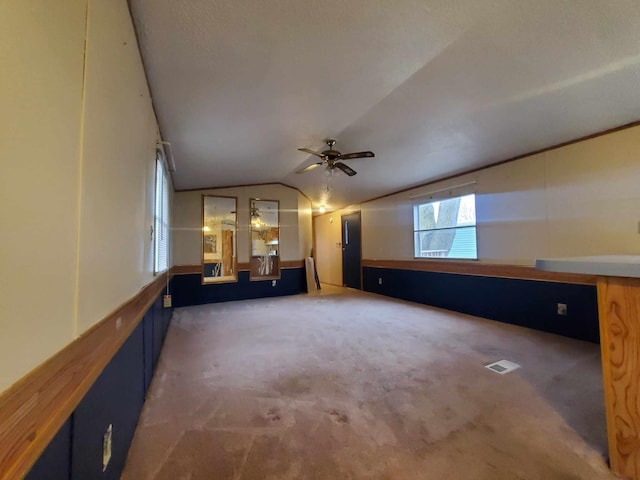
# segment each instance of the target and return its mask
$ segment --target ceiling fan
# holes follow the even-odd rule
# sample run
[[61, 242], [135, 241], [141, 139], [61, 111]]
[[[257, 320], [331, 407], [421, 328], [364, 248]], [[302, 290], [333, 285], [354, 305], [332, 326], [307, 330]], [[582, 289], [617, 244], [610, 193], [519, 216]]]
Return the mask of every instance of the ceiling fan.
[[307, 172], [320, 166], [325, 165], [330, 172], [337, 168], [339, 169], [349, 176], [353, 176], [357, 174], [357, 172], [342, 162], [342, 160], [348, 160], [360, 158], [368, 158], [375, 157], [374, 153], [370, 151], [357, 152], [344, 154], [338, 151], [333, 149], [336, 142], [334, 139], [329, 139], [325, 141], [329, 148], [322, 152], [318, 152], [305, 148], [300, 148], [297, 150], [314, 155], [322, 159], [321, 161], [307, 166], [297, 171], [298, 174]]

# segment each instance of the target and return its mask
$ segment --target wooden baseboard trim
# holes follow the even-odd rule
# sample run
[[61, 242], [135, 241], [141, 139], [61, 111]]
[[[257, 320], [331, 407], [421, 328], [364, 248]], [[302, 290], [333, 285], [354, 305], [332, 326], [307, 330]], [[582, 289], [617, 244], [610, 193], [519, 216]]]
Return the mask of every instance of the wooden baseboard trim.
[[282, 261], [281, 264], [281, 269], [287, 269], [304, 268], [305, 264], [304, 260], [294, 260], [290, 261]]
[[541, 271], [529, 266], [477, 263], [479, 262], [449, 261], [425, 260], [380, 260], [362, 259], [362, 267], [383, 268], [417, 271], [496, 277], [564, 283], [588, 285], [596, 286], [596, 276], [588, 275]]
[[177, 265], [173, 267], [173, 274], [175, 275], [198, 274], [202, 274], [202, 264], [195, 264], [193, 265]]
[[8, 389], [0, 397], [0, 478], [6, 480], [23, 478], [28, 472], [112, 358], [136, 327], [148, 309], [164, 289], [169, 272], [165, 272], [145, 287], [136, 295]]

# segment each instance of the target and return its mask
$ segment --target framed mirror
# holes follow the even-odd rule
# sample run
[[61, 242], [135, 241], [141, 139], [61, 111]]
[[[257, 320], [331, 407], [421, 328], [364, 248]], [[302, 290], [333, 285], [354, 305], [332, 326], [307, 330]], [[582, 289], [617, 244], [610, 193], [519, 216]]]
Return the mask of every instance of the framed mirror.
[[202, 195], [202, 284], [233, 282], [237, 282], [237, 264], [236, 245], [237, 223], [237, 199], [233, 197], [227, 197], [208, 195]]
[[280, 279], [279, 212], [279, 201], [258, 199], [250, 199], [250, 281]]

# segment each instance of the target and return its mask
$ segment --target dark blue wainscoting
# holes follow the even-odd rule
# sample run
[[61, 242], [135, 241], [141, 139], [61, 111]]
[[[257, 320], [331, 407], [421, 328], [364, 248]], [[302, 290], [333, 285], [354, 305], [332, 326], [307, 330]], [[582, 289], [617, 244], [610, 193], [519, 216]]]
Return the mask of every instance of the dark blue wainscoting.
[[[170, 323], [173, 308], [164, 308], [161, 294], [149, 308], [136, 328], [105, 368], [67, 421], [27, 475], [26, 480], [103, 480], [120, 478], [147, 391]], [[112, 456], [106, 471], [102, 472], [102, 441], [109, 424], [112, 424]]]
[[194, 274], [178, 275], [173, 277], [172, 290], [174, 307], [178, 307], [219, 302], [269, 297], [299, 294], [306, 291], [306, 281], [304, 268], [281, 269], [281, 278], [276, 281], [276, 285], [272, 286], [271, 280], [249, 282], [249, 271], [239, 271], [237, 282], [229, 283], [202, 285], [200, 274]]
[[[517, 279], [489, 277], [368, 267], [363, 267], [363, 290], [371, 292], [499, 321], [518, 325], [595, 343], [599, 343], [599, 333], [596, 286]], [[568, 316], [558, 316], [557, 303], [568, 304]]]
[[154, 360], [154, 327], [155, 309], [151, 307], [144, 316], [142, 320], [143, 328], [143, 342], [144, 364], [144, 390], [147, 391], [151, 383], [152, 378], [155, 365]]
[[[137, 327], [103, 371], [74, 412], [72, 452], [72, 458], [82, 460], [72, 462], [72, 479], [87, 479], [100, 478], [117, 480], [124, 467], [127, 454], [144, 400], [144, 388], [143, 323], [139, 323]], [[105, 473], [102, 472], [103, 436], [112, 424], [112, 456]]]
[[153, 305], [150, 309], [149, 313], [151, 313], [153, 320], [153, 339], [152, 350], [153, 354], [152, 359], [153, 370], [157, 364], [165, 334], [165, 323], [162, 318], [162, 303], [161, 296]]
[[25, 480], [64, 479], [69, 479], [71, 474], [71, 449], [72, 427], [72, 417], [70, 417], [61, 428], [25, 478]]

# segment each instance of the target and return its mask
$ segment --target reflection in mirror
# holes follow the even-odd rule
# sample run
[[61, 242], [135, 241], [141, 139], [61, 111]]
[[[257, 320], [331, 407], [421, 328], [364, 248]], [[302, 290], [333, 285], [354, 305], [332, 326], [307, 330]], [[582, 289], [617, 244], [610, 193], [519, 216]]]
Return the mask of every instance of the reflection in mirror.
[[251, 236], [250, 280], [261, 280], [276, 279], [280, 278], [279, 243], [279, 201], [255, 199], [250, 199], [250, 230]]
[[203, 266], [202, 283], [212, 283], [233, 282], [237, 281], [236, 250], [236, 197], [226, 197], [203, 195], [202, 248], [202, 260]]

